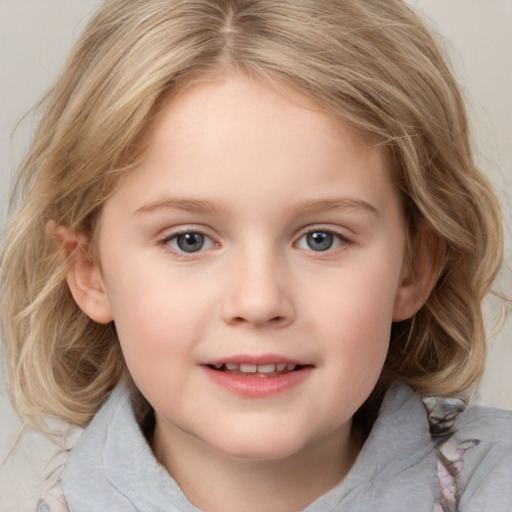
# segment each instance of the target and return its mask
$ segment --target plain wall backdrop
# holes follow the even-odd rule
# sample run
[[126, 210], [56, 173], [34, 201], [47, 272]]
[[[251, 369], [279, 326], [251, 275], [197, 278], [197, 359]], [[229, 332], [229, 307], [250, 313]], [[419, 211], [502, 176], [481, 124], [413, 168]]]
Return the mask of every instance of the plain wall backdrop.
[[[506, 243], [505, 264], [498, 281], [498, 289], [512, 296], [512, 104], [512, 0], [409, 0], [426, 15], [433, 27], [441, 33], [467, 100], [473, 128], [477, 159], [495, 186], [503, 206], [506, 225]], [[23, 116], [37, 101], [55, 77], [85, 21], [98, 4], [99, 0], [0, 0], [0, 224], [4, 224], [7, 217], [7, 201], [9, 186], [14, 170], [26, 150], [33, 125], [30, 115], [13, 131]], [[56, 449], [39, 434], [28, 433], [12, 456], [3, 462], [19, 430], [19, 422], [9, 403], [3, 369], [0, 373], [0, 512], [22, 512], [34, 510], [42, 483], [42, 475], [60, 462], [52, 457]], [[499, 335], [492, 332], [502, 314], [501, 302], [491, 297], [486, 303], [490, 347], [487, 371], [477, 398], [482, 403], [512, 409], [512, 320], [506, 319]]]

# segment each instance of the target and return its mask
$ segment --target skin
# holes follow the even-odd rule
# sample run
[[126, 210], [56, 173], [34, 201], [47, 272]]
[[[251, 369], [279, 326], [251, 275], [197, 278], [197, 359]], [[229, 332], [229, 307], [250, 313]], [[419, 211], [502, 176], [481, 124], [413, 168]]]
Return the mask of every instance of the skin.
[[[400, 199], [382, 150], [354, 137], [349, 130], [317, 110], [309, 99], [292, 90], [285, 94], [242, 75], [234, 74], [188, 88], [163, 109], [149, 136], [150, 147], [143, 162], [126, 176], [102, 209], [98, 238], [98, 258], [77, 257], [67, 279], [76, 301], [91, 318], [102, 323], [114, 320], [126, 362], [136, 385], [155, 409], [156, 427], [152, 443], [154, 453], [195, 505], [209, 511], [297, 511], [337, 484], [350, 469], [361, 447], [353, 435], [351, 417], [373, 390], [387, 354], [391, 323], [414, 315], [428, 293], [430, 267], [419, 259], [414, 280], [406, 256], [406, 243]], [[265, 397], [241, 396], [211, 381], [204, 364], [229, 358], [272, 354], [310, 365], [308, 375], [291, 389]], [[187, 253], [180, 249], [178, 233], [204, 233], [206, 241], [200, 250]], [[320, 252], [306, 235], [311, 230], [332, 236], [332, 247]], [[57, 235], [73, 246], [80, 236], [63, 228]]]

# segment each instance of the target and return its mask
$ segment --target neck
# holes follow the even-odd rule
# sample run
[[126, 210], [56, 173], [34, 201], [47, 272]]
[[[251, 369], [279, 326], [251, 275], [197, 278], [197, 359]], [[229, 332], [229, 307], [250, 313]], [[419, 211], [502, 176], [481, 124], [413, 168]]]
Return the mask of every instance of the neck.
[[295, 512], [302, 509], [338, 484], [350, 470], [361, 448], [362, 440], [357, 436], [352, 435], [350, 425], [345, 425], [287, 457], [274, 460], [251, 460], [236, 458], [222, 453], [198, 439], [182, 431], [164, 431], [157, 422], [152, 444], [155, 456], [174, 478], [190, 502], [200, 509], [212, 512], [268, 512]]

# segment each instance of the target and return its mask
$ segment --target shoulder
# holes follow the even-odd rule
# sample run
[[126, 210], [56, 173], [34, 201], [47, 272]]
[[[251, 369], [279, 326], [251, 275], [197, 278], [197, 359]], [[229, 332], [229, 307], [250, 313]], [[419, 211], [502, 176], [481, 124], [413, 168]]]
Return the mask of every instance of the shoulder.
[[471, 404], [460, 415], [456, 423], [458, 430], [472, 431], [481, 433], [484, 437], [489, 434], [504, 434], [510, 442], [512, 433], [512, 411], [473, 404]]
[[426, 397], [421, 400], [425, 406], [434, 448], [437, 456], [437, 477], [439, 489], [435, 510], [469, 512], [478, 512], [491, 509], [495, 512], [512, 512], [512, 412], [476, 405], [467, 406], [463, 400], [456, 398], [434, 397]]
[[455, 433], [452, 443], [452, 449], [459, 453], [462, 466], [459, 475], [461, 494], [460, 506], [462, 511], [471, 511], [488, 510], [491, 506], [493, 511], [512, 511], [512, 412], [503, 410], [475, 405], [470, 405], [460, 416], [455, 424]]
[[[455, 424], [455, 436], [459, 441], [468, 440], [474, 441], [475, 447], [468, 459], [479, 463], [475, 468], [475, 473], [483, 464], [488, 471], [494, 466], [505, 466], [512, 472], [512, 411], [497, 409], [476, 405], [470, 405], [460, 416]], [[512, 485], [509, 486], [512, 494]], [[512, 478], [509, 483], [512, 484]]]

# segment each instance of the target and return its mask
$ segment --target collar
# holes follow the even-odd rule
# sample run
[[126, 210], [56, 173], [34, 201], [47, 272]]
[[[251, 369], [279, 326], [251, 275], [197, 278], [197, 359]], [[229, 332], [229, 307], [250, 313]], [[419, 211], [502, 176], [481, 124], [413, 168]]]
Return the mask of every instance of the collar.
[[[71, 512], [86, 510], [93, 512], [103, 512], [107, 510], [122, 510], [128, 512], [201, 512], [187, 500], [175, 481], [156, 460], [136, 420], [128, 387], [121, 385], [116, 389], [85, 430], [69, 457], [62, 474], [62, 484]], [[420, 397], [404, 384], [394, 382], [387, 392], [376, 421], [351, 471], [339, 485], [304, 509], [304, 512], [325, 512], [343, 509], [362, 511], [393, 511], [398, 509], [430, 512], [437, 487], [435, 476], [436, 454], [430, 437], [427, 416]]]

